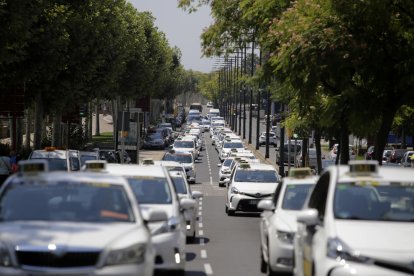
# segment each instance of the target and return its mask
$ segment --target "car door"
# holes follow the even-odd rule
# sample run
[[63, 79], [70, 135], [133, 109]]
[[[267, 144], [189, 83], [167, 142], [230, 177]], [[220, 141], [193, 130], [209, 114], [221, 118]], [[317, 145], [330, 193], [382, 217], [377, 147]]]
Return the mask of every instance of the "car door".
[[295, 269], [300, 271], [298, 275], [311, 276], [315, 276], [315, 263], [317, 258], [315, 244], [322, 244], [321, 240], [325, 237], [325, 231], [323, 226], [326, 210], [326, 206], [329, 188], [330, 178], [330, 173], [328, 170], [320, 177], [311, 194], [306, 208], [318, 210], [320, 224], [315, 226], [308, 226], [298, 223], [298, 230], [296, 235], [295, 250]]
[[263, 256], [266, 256], [266, 260], [269, 261], [268, 256], [269, 248], [268, 250], [269, 240], [269, 233], [272, 233], [272, 229], [274, 228], [271, 224], [271, 218], [276, 215], [276, 208], [281, 193], [282, 187], [284, 184], [282, 182], [281, 184], [277, 186], [274, 196], [272, 200], [275, 207], [274, 211], [268, 211], [264, 210], [261, 214], [260, 232], [261, 234], [261, 244], [262, 252]]

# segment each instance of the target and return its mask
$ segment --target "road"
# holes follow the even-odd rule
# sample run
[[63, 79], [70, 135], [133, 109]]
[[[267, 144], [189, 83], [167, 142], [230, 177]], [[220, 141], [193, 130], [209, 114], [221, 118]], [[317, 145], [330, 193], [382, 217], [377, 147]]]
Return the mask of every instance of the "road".
[[196, 164], [197, 180], [196, 184], [191, 186], [193, 190], [197, 190], [203, 192], [204, 198], [199, 201], [198, 237], [195, 243], [187, 246], [187, 271], [186, 275], [235, 275], [244, 276], [261, 275], [259, 266], [260, 262], [259, 247], [260, 243], [259, 228], [259, 222], [260, 218], [259, 214], [252, 214], [240, 215], [233, 217], [228, 217], [225, 211], [225, 188], [218, 187], [218, 168], [217, 164], [220, 163], [217, 153], [211, 144], [211, 140], [207, 131], [204, 135], [206, 148], [200, 161]]

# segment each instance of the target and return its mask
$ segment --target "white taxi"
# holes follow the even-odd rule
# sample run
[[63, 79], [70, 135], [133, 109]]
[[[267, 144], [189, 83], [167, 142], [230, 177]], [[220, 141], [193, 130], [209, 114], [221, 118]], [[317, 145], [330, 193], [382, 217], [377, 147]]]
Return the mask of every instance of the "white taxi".
[[41, 150], [36, 150], [32, 151], [28, 158], [30, 160], [34, 159], [35, 160], [45, 160], [49, 163], [48, 166], [50, 171], [79, 171], [81, 168], [81, 162], [80, 155], [79, 151], [75, 150], [64, 150], [58, 149], [54, 147], [46, 147]]
[[[202, 197], [202, 193], [199, 191], [192, 191], [189, 185], [185, 176], [184, 172], [172, 169], [168, 169], [175, 188], [177, 194], [178, 194], [179, 198], [198, 199]], [[184, 211], [184, 215], [186, 222], [186, 227], [187, 241], [191, 242], [195, 242], [196, 232], [197, 208], [191, 208]]]
[[321, 175], [314, 188], [305, 207], [298, 216], [298, 228], [295, 237], [295, 275], [322, 275], [339, 276], [349, 275], [382, 276], [413, 275], [414, 271], [413, 259], [414, 253], [414, 171], [396, 167], [379, 167], [377, 161], [350, 161], [348, 165], [334, 166], [330, 167]]
[[238, 150], [244, 150], [245, 148], [242, 142], [240, 141], [224, 141], [221, 149], [219, 152], [219, 158], [222, 163], [226, 157], [227, 158], [230, 154], [232, 150], [232, 149], [237, 151]]
[[272, 165], [260, 163], [254, 163], [240, 162], [234, 169], [230, 177], [225, 179], [226, 187], [226, 194], [225, 211], [230, 216], [234, 215], [236, 211], [251, 212], [259, 212], [257, 205], [261, 199], [271, 199], [281, 179]]
[[[142, 216], [133, 193], [126, 180], [122, 177], [93, 172], [48, 172], [48, 163], [44, 160], [19, 161], [20, 172], [9, 177], [0, 190], [0, 275], [153, 275], [155, 251], [148, 228]], [[150, 212], [147, 219], [153, 222], [167, 219], [165, 212]]]
[[173, 271], [180, 275], [185, 273], [186, 252], [185, 248], [186, 240], [186, 224], [182, 210], [187, 210], [195, 207], [196, 202], [192, 199], [183, 198], [179, 199], [167, 170], [167, 169], [159, 165], [107, 164], [106, 171], [113, 174], [124, 176], [128, 181], [136, 197], [141, 210], [144, 214], [152, 210], [161, 210], [167, 213], [168, 221], [152, 223], [148, 224], [152, 236], [152, 240], [156, 249], [155, 266], [156, 269]]
[[289, 176], [282, 179], [282, 183], [278, 187], [272, 200], [268, 199], [262, 200], [258, 203], [258, 208], [263, 210], [261, 217], [260, 227], [261, 245], [261, 272], [271, 275], [278, 273], [292, 272], [293, 264], [293, 240], [297, 227], [296, 219], [299, 212], [302, 208], [308, 195], [313, 188], [318, 178], [314, 176], [310, 168], [296, 168], [289, 171]]

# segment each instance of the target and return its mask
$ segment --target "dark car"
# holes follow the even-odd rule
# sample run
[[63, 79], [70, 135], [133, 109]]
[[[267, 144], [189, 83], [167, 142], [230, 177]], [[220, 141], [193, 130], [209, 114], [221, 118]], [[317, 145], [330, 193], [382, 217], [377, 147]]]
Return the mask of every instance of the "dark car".
[[394, 163], [398, 163], [402, 160], [401, 159], [407, 150], [408, 149], [393, 149], [390, 157], [389, 162]]
[[[292, 165], [293, 164], [295, 163], [295, 159], [298, 154], [300, 154], [301, 150], [302, 146], [301, 148], [302, 141], [297, 141], [296, 145], [293, 141], [290, 145], [290, 151], [289, 148], [289, 144], [285, 143], [284, 146], [284, 164], [288, 164], [289, 161]], [[280, 160], [280, 152], [278, 148], [276, 151], [276, 164], [279, 164]], [[290, 154], [290, 155], [287, 154], [291, 153]], [[296, 146], [296, 150], [295, 148]], [[296, 156], [295, 154], [296, 152]]]
[[168, 147], [168, 140], [167, 136], [166, 129], [161, 129], [161, 131], [150, 131], [145, 137], [143, 143], [143, 148], [146, 149], [164, 149], [167, 145]]

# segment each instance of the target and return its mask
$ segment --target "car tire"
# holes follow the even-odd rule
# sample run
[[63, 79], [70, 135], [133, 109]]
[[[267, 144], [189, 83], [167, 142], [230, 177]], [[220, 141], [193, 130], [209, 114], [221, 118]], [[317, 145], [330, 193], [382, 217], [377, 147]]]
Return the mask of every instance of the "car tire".
[[227, 210], [227, 215], [230, 216], [235, 216], [235, 211], [233, 210]]
[[[178, 276], [185, 276], [186, 273], [185, 270], [182, 269], [178, 270], [170, 271], [172, 272], [171, 275]], [[170, 275], [169, 273], [168, 275]]]
[[194, 231], [193, 235], [189, 237], [186, 238], [188, 239], [186, 239], [188, 244], [193, 244], [195, 242], [196, 238], [196, 231]]
[[[267, 273], [267, 264], [264, 260], [263, 254], [261, 253], [260, 255], [261, 259], [260, 268], [261, 273]], [[261, 251], [262, 252], [262, 249], [260, 249]]]
[[228, 208], [229, 207], [225, 206], [225, 213], [228, 214]]

